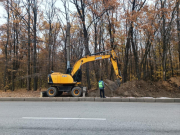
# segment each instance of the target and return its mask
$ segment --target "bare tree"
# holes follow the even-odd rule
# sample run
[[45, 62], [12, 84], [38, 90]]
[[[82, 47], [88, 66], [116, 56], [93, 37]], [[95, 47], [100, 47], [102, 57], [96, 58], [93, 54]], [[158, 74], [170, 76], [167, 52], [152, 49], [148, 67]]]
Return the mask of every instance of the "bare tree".
[[7, 72], [6, 74], [7, 70], [7, 61], [8, 63], [7, 54], [7, 47], [9, 43], [9, 0], [7, 0], [7, 10], [6, 8], [7, 14], [7, 40], [5, 46], [5, 63], [4, 76], [4, 89], [6, 92], [6, 79], [7, 75], [6, 77]]
[[[131, 43], [133, 51], [135, 64], [136, 74], [139, 81], [140, 79], [139, 64], [139, 60], [138, 53], [137, 54], [138, 47], [137, 45], [134, 41], [134, 23], [133, 19], [129, 20], [126, 21], [129, 21], [129, 26], [130, 24], [129, 30], [127, 34], [127, 39], [125, 53], [125, 64], [123, 72], [123, 82], [126, 82], [127, 80], [127, 69], [128, 61], [128, 57], [130, 46]], [[139, 12], [144, 5], [146, 1], [147, 0], [134, 0], [131, 2], [130, 0], [130, 3], [132, 7], [131, 12], [131, 14], [133, 17], [135, 12]], [[127, 23], [126, 25], [128, 25]]]
[[[76, 7], [79, 17], [81, 20], [81, 21], [83, 28], [84, 41], [85, 51], [85, 55], [86, 55], [90, 54], [88, 40], [89, 40], [88, 37], [88, 32], [86, 24], [86, 18], [85, 20], [86, 16], [86, 12], [85, 11], [87, 7], [87, 2], [84, 1], [86, 0], [79, 0], [81, 1], [77, 0], [73, 0], [73, 3]], [[88, 87], [90, 90], [91, 86], [90, 83], [89, 68], [89, 63], [86, 63], [86, 75]]]
[[28, 11], [27, 10], [28, 14], [28, 52], [27, 67], [27, 90], [31, 90], [31, 84], [30, 69], [30, 41], [31, 43], [30, 34], [30, 17], [31, 19], [30, 10], [30, 0], [28, 0], [28, 9], [27, 7]]
[[46, 17], [45, 17], [49, 25], [49, 33], [48, 48], [48, 54], [49, 52], [48, 57], [48, 72], [49, 74], [52, 69], [53, 71], [53, 66], [52, 62], [53, 62], [51, 58], [52, 58], [53, 53], [52, 51], [53, 45], [53, 41], [52, 37], [53, 39], [52, 32], [53, 30], [52, 25], [55, 14], [55, 6], [56, 0], [52, 0], [50, 1], [46, 1], [46, 7], [45, 5], [46, 9]]
[[33, 26], [34, 38], [33, 43], [34, 41], [34, 45], [33, 49], [34, 47], [33, 54], [33, 66], [34, 80], [34, 91], [38, 90], [37, 89], [37, 77], [36, 72], [37, 74], [36, 70], [37, 72], [36, 61], [36, 56], [37, 58], [36, 53], [36, 41], [37, 43], [36, 38], [36, 34], [37, 30], [36, 30], [37, 16], [37, 1], [35, 0], [33, 2], [33, 7], [34, 21]]
[[[179, 15], [179, 10], [180, 0], [178, 0], [176, 1], [177, 13], [177, 30], [178, 36], [177, 34], [178, 38], [178, 45], [179, 59], [179, 69], [180, 67], [180, 16], [179, 18], [180, 13]], [[180, 74], [180, 73], [179, 72], [179, 74]]]

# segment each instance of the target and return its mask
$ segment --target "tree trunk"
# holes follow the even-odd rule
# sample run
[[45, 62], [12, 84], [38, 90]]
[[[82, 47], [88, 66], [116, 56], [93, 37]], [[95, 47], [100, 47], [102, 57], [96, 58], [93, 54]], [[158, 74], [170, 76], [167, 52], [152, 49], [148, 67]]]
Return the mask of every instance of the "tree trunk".
[[137, 52], [135, 46], [133, 39], [133, 31], [132, 29], [131, 38], [132, 36], [131, 40], [133, 51], [135, 63], [136, 73], [138, 80], [140, 80], [139, 67], [139, 60]]
[[[90, 54], [89, 49], [88, 41], [88, 37], [87, 28], [86, 30], [84, 19], [82, 20], [83, 22], [83, 27], [84, 35], [85, 49], [85, 55], [89, 55]], [[89, 90], [91, 87], [90, 82], [89, 69], [89, 63], [86, 63], [86, 75], [88, 87]]]
[[[129, 55], [130, 43], [132, 36], [131, 38], [132, 28], [132, 23], [134, 22], [131, 22], [131, 25], [129, 29], [128, 33], [126, 32], [128, 37], [127, 38], [126, 46], [125, 51], [125, 58], [124, 62], [123, 77], [123, 82], [125, 83], [127, 80], [127, 76], [128, 78], [127, 73], [127, 69], [129, 60], [128, 55]], [[135, 7], [136, 0], [134, 0], [132, 4], [133, 4], [132, 7], [132, 13], [134, 11]], [[127, 29], [127, 19], [126, 21], [126, 31]]]
[[[137, 52], [137, 47], [136, 49], [135, 44], [133, 40], [134, 40], [133, 37], [133, 22], [131, 22], [130, 31], [131, 38], [131, 42], [133, 50], [134, 58], [135, 62], [136, 74], [139, 81], [140, 79], [139, 66], [139, 60]], [[134, 0], [132, 4], [132, 15], [135, 9], [136, 0]]]
[[[130, 43], [130, 39], [128, 35], [127, 39], [125, 51], [124, 65], [123, 74], [123, 82], [125, 83], [127, 80], [128, 75], [127, 77], [127, 71], [129, 59], [129, 55]], [[129, 31], [130, 31], [130, 30], [129, 29]], [[129, 32], [128, 31], [128, 33], [129, 33]]]
[[[99, 68], [99, 65], [100, 61], [94, 61], [93, 64], [95, 73], [96, 81], [98, 82], [100, 78], [100, 72], [101, 72]], [[94, 42], [95, 46], [94, 49], [94, 53], [97, 53], [97, 23], [94, 23], [94, 34], [95, 34], [94, 38]], [[100, 45], [99, 46], [100, 48]]]
[[4, 80], [3, 78], [4, 84], [4, 90], [6, 93], [6, 82], [7, 68], [7, 61], [8, 63], [7, 56], [7, 47], [9, 43], [9, 0], [7, 0], [7, 16], [8, 14], [7, 21], [7, 40], [5, 46], [5, 63], [4, 76]]
[[33, 59], [34, 57], [33, 61], [33, 65], [34, 79], [34, 91], [38, 90], [37, 89], [37, 82], [36, 67], [36, 30], [37, 16], [37, 4], [36, 6], [37, 2], [38, 1], [34, 0], [34, 5], [33, 9], [34, 17], [34, 22], [33, 26], [34, 34], [34, 50], [33, 55], [34, 55]]
[[55, 61], [54, 63], [55, 55], [55, 51], [56, 37], [56, 32], [55, 32], [53, 41], [53, 45], [52, 58], [52, 65], [51, 63], [52, 68], [51, 66], [52, 71], [54, 71], [54, 65]]
[[48, 68], [48, 73], [52, 72], [51, 71], [50, 66], [51, 68], [50, 64], [51, 66], [51, 45], [52, 47], [51, 38], [51, 20], [49, 23], [49, 43], [48, 47], [49, 45], [48, 49], [49, 47], [48, 54], [49, 52], [49, 56], [48, 63], [49, 61]]
[[31, 84], [30, 69], [30, 41], [31, 43], [30, 36], [30, 16], [31, 18], [30, 13], [30, 0], [28, 0], [28, 52], [27, 67], [27, 89], [28, 91], [31, 90]]
[[65, 43], [64, 52], [65, 64], [65, 73], [67, 70], [67, 30], [66, 32], [65, 41], [64, 45]]
[[[165, 20], [166, 22], [165, 18], [164, 11], [162, 11], [162, 16], [163, 22], [162, 26], [163, 24], [162, 29], [162, 33], [163, 37], [162, 35], [163, 45], [163, 57], [162, 61], [163, 67], [163, 79], [165, 82], [166, 78], [166, 65], [167, 51], [166, 37], [165, 32]], [[161, 8], [163, 9], [165, 4], [165, 0], [163, 3], [161, 0]]]
[[[178, 38], [178, 45], [179, 59], [179, 66], [178, 64], [180, 70], [180, 24], [179, 11], [180, 0], [177, 0], [177, 29], [178, 33], [177, 31], [178, 35], [177, 34]], [[179, 74], [180, 76], [180, 72], [179, 70]]]
[[151, 54], [149, 52], [150, 64], [150, 80], [153, 81], [154, 81], [154, 77], [153, 79], [154, 74], [154, 70], [153, 63], [151, 59]]
[[[147, 61], [147, 58], [148, 54], [150, 51], [151, 44], [149, 40], [150, 40], [150, 37], [148, 37], [148, 41], [147, 41], [145, 49], [145, 53], [142, 58], [142, 60], [140, 64], [140, 68], [143, 64], [143, 79], [145, 79], [147, 75], [146, 65]], [[142, 50], [142, 52], [143, 52], [143, 51]]]
[[[84, 34], [85, 46], [85, 54], [88, 55], [89, 54], [89, 50], [88, 43], [87, 31], [83, 33], [86, 33]], [[89, 90], [91, 87], [90, 82], [89, 69], [89, 63], [86, 63], [86, 75], [88, 87]]]
[[13, 50], [13, 57], [12, 62], [13, 60], [12, 65], [11, 78], [11, 85], [12, 83], [11, 87], [11, 91], [14, 91], [14, 78], [15, 64], [15, 59], [16, 55], [15, 57], [16, 52], [15, 54], [16, 45], [15, 36], [16, 32], [15, 28], [16, 29], [14, 25], [16, 24], [13, 24], [14, 30], [14, 35], [13, 33], [14, 39], [13, 43], [14, 41], [13, 45], [14, 43]]
[[171, 68], [171, 73], [173, 74], [171, 74], [173, 77], [174, 73], [173, 69], [172, 56], [170, 46], [170, 42], [168, 48], [169, 46], [169, 55]]
[[147, 76], [147, 72], [146, 68], [147, 62], [147, 57], [146, 55], [143, 65], [143, 80], [145, 80]]

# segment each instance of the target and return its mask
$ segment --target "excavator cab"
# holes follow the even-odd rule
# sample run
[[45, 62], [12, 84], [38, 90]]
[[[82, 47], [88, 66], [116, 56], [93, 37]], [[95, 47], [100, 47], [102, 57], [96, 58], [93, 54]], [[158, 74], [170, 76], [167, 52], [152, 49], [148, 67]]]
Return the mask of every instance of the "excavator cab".
[[70, 69], [69, 67], [66, 71], [66, 74], [71, 74], [72, 68], [71, 66]]
[[[74, 75], [73, 76], [74, 81], [77, 82], [81, 82], [82, 77], [82, 73], [81, 69], [78, 69]], [[72, 70], [72, 67], [71, 67], [67, 69], [66, 74], [71, 74]]]
[[81, 82], [82, 78], [82, 73], [81, 69], [78, 69], [74, 75], [73, 77], [74, 81], [79, 82]]

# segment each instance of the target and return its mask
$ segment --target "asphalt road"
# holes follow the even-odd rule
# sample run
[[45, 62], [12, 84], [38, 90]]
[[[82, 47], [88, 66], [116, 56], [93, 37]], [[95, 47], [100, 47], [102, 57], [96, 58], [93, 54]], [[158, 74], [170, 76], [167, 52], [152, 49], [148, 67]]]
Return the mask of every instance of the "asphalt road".
[[114, 102], [0, 102], [0, 135], [51, 135], [49, 134], [58, 135], [180, 135], [180, 103], [136, 103]]

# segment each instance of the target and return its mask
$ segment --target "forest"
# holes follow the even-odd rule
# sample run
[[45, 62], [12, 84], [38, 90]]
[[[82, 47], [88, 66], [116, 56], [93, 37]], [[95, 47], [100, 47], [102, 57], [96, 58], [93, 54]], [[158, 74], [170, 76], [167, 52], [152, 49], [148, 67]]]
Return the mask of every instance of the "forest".
[[[5, 20], [3, 24], [1, 22], [0, 29], [0, 83], [1, 81], [0, 90], [14, 90], [23, 88], [27, 90], [36, 90], [40, 88], [48, 88], [47, 76], [52, 71], [65, 73], [67, 65], [67, 48], [70, 47], [70, 63], [71, 67], [82, 57], [95, 53], [108, 50], [115, 46], [115, 50], [117, 54], [123, 80], [122, 83], [135, 80], [154, 81], [165, 81], [172, 77], [180, 76], [180, 4], [180, 0], [0, 0], [1, 8], [0, 10], [4, 9], [4, 15], [0, 21]], [[87, 89], [96, 88], [97, 84], [101, 77], [105, 79], [114, 80], [116, 79], [110, 60], [103, 60], [87, 63], [82, 66], [82, 85], [89, 87]], [[67, 23], [70, 22], [70, 35], [67, 32]], [[70, 46], [67, 44], [67, 36], [70, 36]]]

